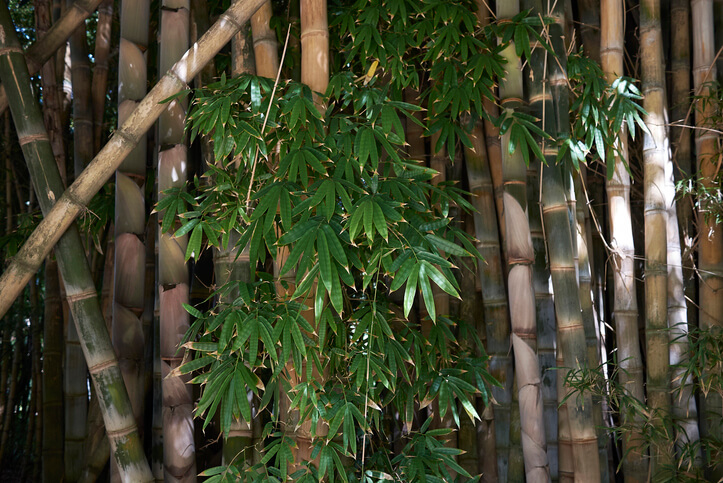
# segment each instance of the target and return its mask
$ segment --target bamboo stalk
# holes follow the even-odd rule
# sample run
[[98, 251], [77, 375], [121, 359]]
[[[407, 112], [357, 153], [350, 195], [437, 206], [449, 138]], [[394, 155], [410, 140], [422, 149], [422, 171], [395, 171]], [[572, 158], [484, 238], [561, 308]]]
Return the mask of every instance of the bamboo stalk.
[[[662, 55], [662, 36], [660, 20], [660, 0], [647, 0], [640, 5], [641, 32], [640, 56], [641, 60], [642, 90], [644, 97], [643, 107], [648, 112], [644, 119], [651, 134], [645, 133], [643, 143], [645, 226], [645, 298], [646, 376], [647, 402], [652, 412], [660, 411], [661, 416], [653, 415], [652, 422], [658, 431], [667, 431], [661, 417], [670, 411], [670, 373], [668, 344], [667, 295], [667, 243], [660, 233], [667, 233], [668, 219], [664, 194], [666, 179], [665, 174], [669, 158], [667, 144], [665, 112], [666, 108], [665, 91], [665, 64]], [[651, 447], [651, 474], [654, 479], [662, 474], [663, 466], [671, 463], [670, 451], [666, 448], [657, 445]]]
[[[505, 217], [507, 263], [508, 267], [509, 308], [511, 328], [511, 338], [515, 362], [515, 379], [517, 384], [526, 481], [550, 481], [550, 472], [546, 447], [546, 440], [541, 389], [541, 375], [537, 353], [537, 330], [535, 308], [535, 297], [532, 276], [532, 267], [534, 255], [527, 212], [526, 177], [526, 166], [519, 147], [513, 154], [509, 151], [510, 135], [509, 130], [502, 138], [502, 162], [505, 194], [503, 198]], [[508, 113], [521, 107], [523, 94], [522, 71], [519, 58], [515, 55], [515, 45], [509, 45], [500, 54], [507, 59], [507, 75], [499, 84], [502, 106]], [[519, 2], [497, 3], [497, 19], [510, 18], [519, 13]]]
[[300, 0], [301, 30], [301, 61], [302, 67], [301, 82], [309, 86], [312, 91], [324, 94], [329, 81], [329, 37], [327, 17], [327, 0]]
[[589, 58], [599, 62], [600, 60], [601, 42], [600, 38], [601, 12], [601, 0], [578, 0], [577, 3], [580, 19], [579, 26], [580, 34], [585, 55]]
[[[543, 215], [557, 318], [558, 352], [562, 353], [563, 368], [557, 375], [565, 380], [569, 370], [579, 370], [587, 366], [587, 351], [574, 258], [576, 243], [573, 238], [569, 210], [566, 197], [567, 190], [563, 178], [570, 175], [562, 173], [560, 165], [556, 163], [556, 150], [551, 147], [545, 147], [546, 164], [542, 169], [542, 197]], [[567, 400], [567, 412], [574, 464], [575, 481], [600, 481], [600, 472], [597, 438], [592, 415], [592, 401], [589, 393], [583, 393]], [[569, 105], [566, 72], [566, 53], [562, 36], [564, 18], [563, 7], [558, 2], [549, 13], [555, 20], [549, 27], [551, 44], [557, 56], [556, 60], [548, 59], [548, 76], [552, 101], [544, 111], [545, 118], [543, 124], [557, 136], [569, 132]], [[563, 397], [569, 393], [569, 388], [565, 387], [557, 398]], [[559, 471], [562, 477], [562, 465]]]
[[[616, 156], [613, 176], [608, 180], [606, 186], [609, 206], [610, 244], [613, 249], [611, 264], [614, 280], [614, 320], [616, 329], [617, 359], [620, 369], [620, 385], [634, 398], [644, 402], [643, 372], [638, 329], [638, 313], [634, 267], [635, 252], [632, 228], [630, 200], [630, 177], [622, 159], [628, 159], [626, 134], [623, 130], [619, 136], [618, 150], [620, 155]], [[608, 83], [623, 74], [624, 35], [623, 28], [623, 2], [619, 0], [602, 0], [601, 61]], [[646, 481], [648, 465], [641, 447], [643, 443], [641, 432], [641, 413], [630, 416], [627, 407], [622, 406], [622, 424], [629, 429], [623, 437], [623, 453], [627, 455], [623, 462], [623, 472], [627, 481]]]
[[[114, 456], [126, 481], [149, 481], [150, 471], [144, 458], [134, 422], [130, 416], [130, 406], [104, 325], [93, 282], [76, 227], [61, 239], [56, 251], [69, 302], [96, 388], [103, 397], [102, 403], [105, 423], [111, 439]], [[19, 138], [37, 192], [41, 207], [46, 214], [51, 211], [52, 204], [63, 191], [62, 185], [42, 121], [38, 105], [31, 93], [29, 75], [7, 8], [3, 2], [0, 9], [0, 29], [6, 34], [0, 38], [3, 54], [0, 58], [0, 77], [6, 84]]]
[[180, 91], [223, 46], [258, 7], [263, 0], [237, 0], [219, 19], [209, 31], [167, 72], [134, 110], [85, 170], [57, 201], [55, 206], [50, 210], [7, 267], [0, 278], [0, 316], [4, 315], [21, 290], [22, 284], [26, 283], [61, 236], [117, 167], [136, 145], [166, 107], [158, 102]]
[[[506, 481], [506, 463], [508, 455], [501, 456], [496, 453], [501, 450], [509, 452], [509, 399], [511, 392], [512, 373], [511, 361], [508, 354], [509, 342], [509, 317], [500, 250], [499, 233], [496, 216], [489, 216], [490, 211], [496, 208], [485, 143], [485, 133], [482, 126], [478, 124], [470, 134], [471, 148], [465, 147], [465, 157], [469, 189], [475, 209], [474, 218], [476, 245], [484, 261], [479, 264], [478, 273], [482, 294], [487, 352], [490, 357], [490, 373], [502, 384], [501, 388], [492, 387], [492, 394], [498, 404], [497, 408], [490, 403], [483, 412], [483, 417], [488, 423], [487, 431], [478, 433], [478, 451], [487, 450], [478, 456], [478, 469], [486, 482]], [[498, 425], [506, 425], [505, 431], [507, 438], [503, 446], [496, 438]]]
[[57, 481], [58, 475], [64, 474], [63, 465], [63, 380], [62, 359], [63, 323], [57, 262], [52, 257], [48, 257], [45, 268], [45, 301], [43, 367], [43, 421], [42, 476], [43, 482], [49, 483]]
[[[65, 448], [65, 473], [67, 481], [74, 482], [78, 480], [83, 468], [84, 445], [86, 434], [87, 404], [87, 370], [77, 332], [72, 324], [68, 324], [66, 335], [65, 370], [64, 384], [66, 397], [65, 412], [66, 443]], [[73, 127], [74, 175], [78, 176], [93, 157], [93, 137], [92, 110], [89, 97], [90, 89], [90, 68], [87, 51], [85, 24], [73, 31], [70, 37], [70, 50], [73, 102]]]
[[[723, 261], [723, 229], [708, 216], [709, 207], [704, 203], [698, 208], [699, 243], [698, 247], [699, 291], [699, 310], [698, 319], [701, 330], [720, 330], [723, 325]], [[717, 70], [713, 62], [715, 50], [713, 22], [714, 12], [711, 0], [691, 0], [693, 34], [693, 80], [695, 92], [698, 96], [704, 97], [711, 94], [711, 90], [706, 84], [717, 79]], [[716, 186], [715, 180], [719, 173], [718, 160], [719, 154], [718, 150], [719, 136], [715, 133], [706, 129], [714, 112], [713, 104], [698, 100], [696, 108], [695, 124], [701, 129], [696, 130], [695, 141], [697, 168], [703, 187], [712, 188]], [[710, 393], [701, 399], [702, 407], [702, 436], [719, 439], [723, 438], [723, 425], [720, 418], [723, 413], [723, 402], [720, 394]], [[705, 475], [711, 479], [723, 478], [723, 465], [719, 464]]]
[[275, 33], [270, 27], [270, 21], [273, 13], [272, 8], [271, 1], [267, 0], [252, 17], [250, 22], [252, 31], [253, 44], [256, 72], [260, 76], [275, 79], [279, 68], [278, 44]]
[[98, 18], [96, 30], [95, 47], [93, 56], [94, 64], [91, 85], [93, 136], [93, 153], [97, 153], [100, 149], [104, 140], [104, 120], [106, 93], [108, 80], [108, 58], [110, 53], [113, 13], [113, 0], [103, 0], [98, 7]]

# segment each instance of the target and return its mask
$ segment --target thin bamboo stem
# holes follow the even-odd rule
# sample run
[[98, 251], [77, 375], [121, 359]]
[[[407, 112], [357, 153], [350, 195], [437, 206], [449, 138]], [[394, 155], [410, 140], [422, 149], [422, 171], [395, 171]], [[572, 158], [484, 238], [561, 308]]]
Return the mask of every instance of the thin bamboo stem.
[[[723, 230], [720, 224], [716, 224], [708, 212], [709, 208], [704, 202], [698, 209], [699, 243], [698, 247], [699, 291], [699, 310], [698, 319], [701, 330], [720, 331], [723, 326], [723, 253]], [[714, 17], [712, 0], [691, 0], [693, 43], [693, 80], [695, 93], [702, 98], [712, 93], [707, 84], [717, 79], [717, 69], [713, 62], [715, 50], [713, 21]], [[697, 129], [695, 136], [697, 167], [702, 187], [715, 188], [715, 178], [719, 175], [719, 135], [709, 130]], [[710, 393], [701, 399], [702, 407], [702, 436], [720, 440], [723, 436], [723, 425], [720, 418], [723, 413], [723, 402], [720, 394]], [[707, 127], [713, 114], [713, 103], [698, 100], [695, 119], [696, 126], [702, 128]], [[719, 464], [705, 475], [709, 478], [717, 480], [723, 476], [723, 465]]]

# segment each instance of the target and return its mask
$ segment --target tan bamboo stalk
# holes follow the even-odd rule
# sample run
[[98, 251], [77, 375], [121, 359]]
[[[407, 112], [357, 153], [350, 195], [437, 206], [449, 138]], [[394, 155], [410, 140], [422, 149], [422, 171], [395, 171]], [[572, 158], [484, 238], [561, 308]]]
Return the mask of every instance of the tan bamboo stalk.
[[104, 121], [105, 103], [108, 79], [108, 58], [110, 53], [113, 12], [113, 0], [103, 0], [98, 7], [98, 18], [96, 30], [96, 40], [94, 52], [94, 64], [91, 85], [93, 133], [93, 153], [97, 153], [100, 149], [104, 140]]
[[301, 28], [301, 61], [302, 67], [301, 82], [309, 86], [313, 91], [324, 94], [329, 81], [329, 37], [327, 17], [327, 0], [300, 0]]
[[180, 91], [223, 46], [258, 7], [262, 0], [237, 0], [216, 22], [213, 26], [156, 85], [136, 108], [85, 170], [57, 201], [25, 243], [0, 277], [0, 316], [4, 315], [21, 290], [17, 284], [27, 282], [60, 237], [117, 167], [135, 146], [166, 107], [159, 102]]
[[[693, 379], [690, 375], [684, 378], [685, 372], [684, 366], [688, 363], [690, 347], [688, 336], [687, 304], [685, 299], [681, 248], [675, 197], [676, 196], [672, 162], [668, 162], [666, 175], [665, 198], [668, 214], [667, 237], [667, 260], [668, 280], [667, 278], [669, 333], [669, 354], [671, 370], [672, 413], [676, 426], [676, 445], [680, 462], [681, 458], [683, 466], [692, 465], [694, 473], [700, 470], [702, 463], [702, 455], [699, 448], [695, 450], [699, 440], [698, 415], [694, 392]], [[692, 460], [686, 456], [693, 454]]]
[[[507, 481], [506, 463], [508, 454], [501, 456], [496, 453], [503, 449], [509, 452], [508, 440], [503, 448], [496, 440], [497, 424], [507, 424], [506, 435], [509, 440], [509, 399], [512, 389], [505, 387], [512, 382], [512, 370], [510, 358], [508, 354], [509, 342], [509, 316], [500, 249], [499, 233], [496, 216], [488, 216], [494, 208], [495, 202], [483, 127], [478, 123], [470, 134], [471, 148], [465, 148], [465, 157], [469, 189], [475, 210], [474, 219], [476, 246], [485, 261], [479, 264], [479, 276], [482, 294], [486, 339], [486, 350], [490, 358], [490, 372], [502, 384], [503, 388], [492, 388], [493, 396], [500, 405], [495, 407], [490, 403], [484, 410], [482, 419], [489, 421], [487, 430], [478, 435], [478, 452], [486, 450], [485, 454], [478, 455], [478, 472], [482, 474], [485, 482]], [[507, 398], [507, 404], [504, 408], [499, 401]]]
[[[259, 433], [254, 431], [254, 424], [240, 418], [232, 421], [231, 429], [223, 447], [223, 458], [224, 464], [228, 464], [232, 461], [238, 466], [242, 466], [246, 463], [252, 463], [259, 450], [255, 445], [258, 444]], [[239, 235], [235, 230], [230, 234], [228, 247], [224, 250], [215, 250], [214, 255], [214, 265], [215, 275], [218, 287], [232, 280], [251, 281], [252, 277], [248, 250], [244, 249], [240, 256], [236, 258], [237, 250], [236, 245]], [[249, 33], [253, 20], [244, 25], [240, 32], [235, 35], [232, 41], [232, 74], [236, 76], [244, 73], [255, 74], [256, 70], [252, 45], [248, 40]], [[232, 293], [228, 299], [233, 300], [236, 296]], [[279, 264], [275, 262], [275, 266], [278, 271]], [[247, 447], [243, 455], [239, 454]], [[276, 78], [276, 72], [272, 76]]]
[[43, 417], [42, 480], [46, 483], [56, 482], [59, 475], [63, 474], [63, 400], [62, 343], [63, 323], [57, 262], [50, 256], [45, 265], [45, 301], [43, 367]]
[[[709, 208], [704, 203], [698, 210], [699, 239], [698, 252], [698, 266], [700, 275], [699, 288], [699, 313], [698, 317], [700, 328], [707, 330], [719, 330], [723, 325], [723, 257], [723, 229], [707, 216]], [[711, 0], [691, 0], [693, 34], [693, 78], [695, 93], [703, 97], [711, 94], [711, 90], [706, 84], [717, 79], [717, 70], [713, 62], [715, 53], [713, 23], [713, 6]], [[716, 186], [714, 180], [719, 175], [718, 158], [718, 134], [706, 129], [713, 113], [713, 103], [698, 102], [695, 119], [696, 126], [701, 128], [695, 131], [695, 141], [698, 175], [701, 179], [701, 186], [708, 188]], [[702, 399], [702, 435], [719, 439], [723, 436], [721, 417], [723, 413], [723, 405], [719, 394], [710, 393]], [[723, 476], [723, 465], [719, 465], [706, 477], [717, 479]]]
[[[690, 103], [690, 52], [691, 48], [690, 29], [690, 2], [686, 0], [672, 0], [670, 8], [670, 17], [675, 20], [671, 25], [671, 37], [670, 41], [671, 51], [671, 123], [684, 123], [689, 111]], [[685, 296], [690, 300], [698, 300], [697, 292], [693, 241], [695, 237], [693, 203], [691, 197], [684, 197], [677, 205], [683, 252], [683, 272]], [[691, 129], [676, 126], [670, 127], [670, 137], [673, 153], [674, 162], [680, 175], [676, 179], [692, 177], [694, 172], [691, 149]], [[690, 326], [697, 326], [697, 307], [691, 303], [688, 307], [687, 319]]]
[[[621, 385], [632, 397], [644, 402], [643, 371], [638, 329], [638, 310], [636, 296], [636, 283], [634, 271], [634, 258], [635, 252], [632, 228], [630, 198], [630, 178], [623, 161], [628, 159], [626, 132], [620, 134], [617, 148], [621, 156], [616, 156], [614, 173], [606, 185], [609, 208], [610, 244], [612, 248], [611, 265], [614, 283], [614, 317], [617, 348], [617, 362], [621, 369], [619, 376]], [[602, 68], [609, 83], [623, 75], [624, 35], [623, 27], [624, 9], [622, 0], [601, 0], [601, 58]], [[623, 454], [628, 455], [623, 461], [623, 473], [627, 481], [646, 481], [648, 464], [642, 449], [641, 414], [630, 416], [625, 406], [622, 410], [623, 419], [622, 424], [628, 429], [623, 436]]]
[[[504, 203], [508, 274], [509, 303], [512, 347], [514, 352], [516, 380], [518, 392], [526, 481], [550, 481], [550, 476], [546, 445], [539, 361], [537, 354], [537, 330], [535, 308], [535, 297], [532, 276], [532, 267], [534, 256], [527, 213], [526, 178], [526, 166], [519, 147], [512, 155], [509, 151], [510, 136], [509, 131], [502, 137], [502, 155], [504, 187]], [[516, 55], [514, 45], [508, 45], [501, 54], [507, 61], [506, 79], [500, 81], [500, 95], [502, 107], [508, 114], [522, 106], [523, 88], [520, 60]], [[497, 19], [511, 18], [519, 12], [519, 1], [497, 3]]]
[[[69, 304], [79, 333], [90, 372], [97, 389], [103, 396], [102, 406], [106, 427], [110, 436], [114, 455], [125, 481], [149, 481], [150, 472], [144, 457], [134, 422], [130, 416], [130, 407], [117, 363], [107, 336], [93, 282], [76, 227], [60, 240], [56, 250]], [[0, 29], [6, 35], [0, 36], [0, 78], [6, 83], [19, 139], [37, 192], [43, 194], [39, 198], [41, 207], [45, 214], [50, 213], [52, 204], [62, 192], [63, 188], [41, 118], [39, 107], [31, 93], [29, 76], [9, 14], [3, 1], [0, 5]]]
[[[186, 383], [188, 378], [178, 375], [170, 375], [182, 362], [184, 351], [178, 351], [180, 341], [190, 324], [188, 315], [182, 305], [189, 302], [190, 281], [185, 259], [187, 236], [175, 237], [170, 233], [159, 234], [158, 255], [158, 290], [160, 329], [160, 350], [162, 375], [163, 409], [164, 473], [167, 480], [190, 482], [196, 480], [196, 469], [192, 411], [194, 402], [192, 386]], [[186, 107], [186, 99], [172, 101], [160, 116], [158, 126], [159, 151], [158, 160], [158, 201], [165, 197], [164, 191], [171, 188], [184, 188], [187, 178], [188, 155], [185, 140], [184, 126]], [[170, 68], [183, 54], [189, 46], [190, 22], [189, 2], [182, 0], [163, 0], [160, 13], [160, 26], [159, 71], [163, 72]], [[164, 212], [158, 213], [158, 227], [163, 222]]]
[[[43, 65], [62, 47], [64, 53], [66, 41], [77, 27], [94, 12], [102, 0], [76, 0], [53, 24], [47, 32], [28, 48], [25, 55], [31, 75], [39, 72]], [[8, 107], [8, 101], [4, 86], [0, 85], [0, 113]]]
[[[45, 125], [50, 137], [53, 152], [64, 182], [65, 184], [67, 174], [66, 165], [66, 159], [63, 134], [63, 126], [61, 118], [61, 105], [59, 99], [55, 73], [56, 69], [55, 59], [51, 56], [46, 63], [40, 68], [41, 75], [40, 77], [43, 95], [43, 112]], [[35, 5], [37, 35], [41, 39], [51, 27], [51, 13], [49, 0], [39, 0]]]
[[[115, 212], [114, 227], [115, 249], [114, 272], [114, 290], [112, 316], [112, 340], [130, 399], [137, 426], [143, 430], [144, 410], [143, 371], [145, 339], [140, 318], [145, 306], [145, 246], [143, 241], [146, 230], [146, 213], [144, 189], [146, 172], [146, 136], [141, 136], [138, 145], [126, 158], [116, 171], [115, 182]], [[146, 92], [147, 67], [144, 53], [148, 46], [148, 26], [150, 11], [149, 0], [123, 0], [120, 5], [120, 38], [118, 66], [118, 124], [122, 124]], [[111, 464], [111, 480], [117, 477], [116, 467]]]
[[[645, 133], [643, 142], [645, 226], [645, 281], [646, 373], [647, 403], [652, 411], [661, 411], [661, 416], [653, 415], [652, 421], [658, 430], [665, 430], [661, 417], [670, 410], [670, 376], [668, 342], [667, 297], [667, 243], [662, 234], [667, 233], [667, 213], [664, 193], [666, 164], [670, 162], [666, 135], [665, 64], [662, 54], [662, 36], [660, 20], [660, 0], [646, 0], [640, 5], [641, 37], [640, 49], [642, 88], [644, 99], [643, 107], [648, 112], [644, 119], [651, 134]], [[653, 479], [660, 475], [664, 465], [671, 462], [669, 451], [659, 446], [651, 446], [651, 472]]]
[[[570, 217], [566, 196], [567, 190], [562, 178], [570, 176], [561, 172], [561, 166], [556, 163], [556, 150], [551, 147], [545, 147], [546, 164], [542, 169], [542, 197], [543, 215], [557, 319], [558, 352], [562, 353], [563, 368], [556, 376], [565, 379], [569, 370], [579, 370], [587, 365], [587, 354], [574, 256], [576, 244], [571, 228]], [[572, 451], [576, 481], [599, 481], [600, 473], [597, 438], [592, 415], [592, 400], [588, 393], [567, 399], [567, 413], [571, 440], [573, 444]], [[564, 18], [562, 5], [558, 2], [549, 14], [555, 19], [549, 27], [551, 43], [557, 57], [554, 61], [548, 59], [547, 64], [549, 71], [548, 76], [552, 103], [544, 111], [544, 126], [557, 136], [569, 132], [569, 98], [566, 75], [566, 52], [562, 37]], [[566, 386], [562, 393], [558, 390], [558, 399], [570, 391]], [[560, 446], [561, 452], [563, 431], [560, 427]], [[559, 425], [562, 416], [558, 415]]]
[[539, 202], [540, 194], [540, 174], [541, 164], [539, 160], [531, 161], [530, 166], [527, 172], [527, 181], [528, 213], [532, 243], [534, 251], [533, 280], [535, 293], [536, 317], [537, 321], [538, 355], [540, 363], [542, 380], [541, 386], [543, 402], [548, 460], [550, 465], [550, 474], [553, 481], [559, 479], [558, 422], [558, 410], [556, 356], [556, 337], [555, 330], [556, 324], [552, 291]]
[[[86, 433], [87, 405], [88, 401], [86, 367], [77, 332], [72, 324], [68, 324], [66, 335], [65, 368], [66, 372], [64, 380], [66, 398], [65, 411], [65, 479], [70, 482], [78, 481], [83, 468], [83, 458]], [[91, 86], [90, 67], [87, 51], [85, 24], [83, 24], [74, 31], [70, 38], [70, 49], [73, 101], [73, 125], [74, 175], [78, 176], [93, 157], [93, 136], [92, 113], [89, 95]]]
[[273, 13], [272, 8], [271, 1], [267, 0], [252, 17], [250, 22], [252, 31], [253, 44], [256, 72], [260, 76], [275, 79], [279, 67], [278, 44], [274, 30], [270, 28], [270, 21]]

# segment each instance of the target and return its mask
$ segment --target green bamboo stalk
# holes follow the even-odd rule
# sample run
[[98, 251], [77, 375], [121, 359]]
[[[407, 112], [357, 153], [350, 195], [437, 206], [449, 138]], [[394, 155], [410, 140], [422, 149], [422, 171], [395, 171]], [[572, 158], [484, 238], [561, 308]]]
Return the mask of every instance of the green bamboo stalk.
[[[657, 430], [667, 432], [662, 420], [670, 409], [670, 372], [668, 342], [667, 295], [667, 243], [662, 234], [667, 233], [667, 213], [664, 193], [666, 180], [666, 165], [670, 162], [666, 135], [665, 64], [662, 54], [662, 34], [660, 20], [660, 0], [645, 0], [640, 7], [641, 29], [641, 41], [640, 48], [642, 88], [644, 99], [643, 106], [647, 113], [644, 119], [651, 134], [645, 133], [643, 142], [645, 227], [645, 280], [646, 376], [647, 402], [653, 414], [652, 422]], [[651, 448], [651, 474], [654, 479], [660, 476], [664, 465], [671, 463], [669, 449], [656, 445]]]
[[0, 316], [4, 315], [21, 290], [22, 284], [26, 283], [56, 243], [94, 195], [152, 125], [167, 105], [158, 103], [180, 91], [225, 44], [258, 7], [262, 0], [237, 0], [217, 21], [213, 26], [158, 83], [136, 108], [85, 170], [57, 201], [25, 243], [0, 277]]
[[[574, 260], [576, 241], [571, 230], [570, 215], [566, 196], [567, 190], [562, 177], [570, 174], [563, 174], [560, 165], [556, 163], [556, 150], [551, 147], [545, 147], [546, 164], [542, 169], [542, 197], [543, 215], [557, 318], [558, 349], [562, 354], [563, 368], [557, 376], [566, 379], [569, 370], [579, 370], [587, 366], [587, 352], [578, 285]], [[597, 438], [592, 415], [592, 401], [589, 394], [580, 394], [567, 400], [567, 411], [574, 463], [575, 481], [599, 481], [600, 475]], [[566, 72], [566, 52], [562, 38], [564, 15], [562, 6], [558, 2], [550, 14], [555, 20], [549, 27], [551, 43], [556, 55], [557, 60], [548, 59], [548, 76], [551, 95], [543, 123], [546, 129], [557, 137], [569, 131], [569, 105]], [[558, 393], [558, 398], [567, 394], [570, 390], [565, 386], [563, 394]]]
[[[485, 142], [485, 133], [481, 125], [476, 125], [470, 134], [471, 148], [465, 147], [465, 156], [469, 188], [476, 211], [474, 215], [475, 236], [477, 240], [476, 246], [485, 261], [479, 264], [479, 278], [482, 292], [487, 352], [490, 357], [490, 372], [502, 384], [502, 388], [492, 388], [492, 394], [499, 406], [488, 405], [483, 416], [491, 427], [478, 438], [478, 452], [484, 447], [488, 450], [480, 462], [490, 460], [493, 465], [486, 464], [479, 467], [479, 472], [483, 474], [484, 481], [506, 481], [506, 469], [507, 453], [503, 457], [496, 452], [505, 449], [509, 452], [509, 401], [512, 378], [511, 360], [508, 354], [509, 342], [509, 316], [500, 249], [499, 233], [496, 216], [488, 216], [496, 207]], [[497, 440], [497, 425], [506, 425], [505, 433], [507, 440], [503, 447]], [[507, 405], [501, 404], [506, 399]]]
[[[56, 249], [60, 269], [65, 285], [68, 300], [95, 386], [101, 397], [105, 424], [110, 437], [114, 455], [125, 481], [150, 481], [150, 471], [146, 462], [131, 413], [128, 399], [103, 321], [93, 282], [77, 229], [73, 227], [67, 235], [62, 237]], [[0, 30], [5, 34], [0, 37], [0, 47], [3, 53], [0, 57], [0, 76], [7, 88], [18, 135], [37, 192], [42, 210], [47, 214], [64, 189], [54, 161], [38, 105], [30, 90], [31, 83], [20, 45], [14, 31], [6, 5], [3, 1], [0, 5]]]
[[57, 481], [58, 475], [63, 474], [63, 402], [62, 341], [63, 323], [57, 262], [50, 256], [45, 265], [45, 304], [43, 366], [43, 419], [42, 478], [43, 482], [49, 483]]
[[[510, 135], [509, 131], [502, 136], [502, 162], [504, 186], [505, 235], [508, 271], [509, 306], [511, 329], [511, 339], [515, 361], [515, 378], [518, 390], [522, 443], [525, 465], [525, 474], [528, 481], [550, 481], [550, 472], [547, 455], [540, 368], [537, 353], [537, 330], [535, 308], [535, 297], [532, 276], [532, 267], [534, 255], [527, 212], [526, 175], [527, 170], [520, 148], [510, 153]], [[515, 54], [515, 46], [511, 44], [500, 53], [507, 61], [507, 75], [500, 83], [499, 89], [502, 107], [508, 114], [522, 106], [523, 82], [520, 60]], [[511, 18], [519, 12], [519, 1], [497, 3], [497, 19]]]

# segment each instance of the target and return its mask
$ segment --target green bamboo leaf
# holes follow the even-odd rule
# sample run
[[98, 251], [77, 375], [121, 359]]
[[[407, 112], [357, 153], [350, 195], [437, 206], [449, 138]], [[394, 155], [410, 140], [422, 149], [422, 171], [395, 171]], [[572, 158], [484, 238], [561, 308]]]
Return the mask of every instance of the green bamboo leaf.
[[189, 239], [185, 256], [185, 261], [187, 261], [193, 256], [197, 258], [200, 254], [200, 250], [203, 230], [201, 224], [195, 226], [193, 230]]
[[374, 234], [373, 226], [374, 208], [374, 201], [368, 200], [364, 203], [363, 214], [363, 218], [365, 233], [370, 244], [373, 242]]
[[430, 242], [437, 248], [451, 255], [459, 256], [464, 257], [471, 257], [472, 255], [468, 252], [458, 245], [448, 240], [433, 234], [426, 234], [425, 238]]
[[388, 236], [387, 223], [381, 208], [377, 203], [373, 203], [373, 221], [378, 233], [380, 234], [385, 241], [388, 240]]
[[406, 283], [406, 287], [403, 304], [404, 314], [407, 318], [414, 302], [415, 295], [416, 291], [416, 287], [419, 274], [418, 268], [417, 270], [412, 270], [408, 279]]
[[325, 233], [330, 253], [343, 268], [348, 268], [349, 264], [343, 248], [340, 241], [338, 237], [332, 228], [327, 224], [322, 225], [322, 229]]
[[432, 321], [436, 320], [435, 304], [433, 295], [429, 280], [427, 277], [426, 272], [425, 264], [423, 262], [419, 267], [419, 285], [420, 285], [426, 309]]
[[199, 358], [195, 359], [184, 364], [179, 368], [181, 374], [188, 374], [195, 371], [207, 366], [217, 360], [215, 357], [208, 356], [204, 356]]
[[287, 324], [290, 326], [290, 330], [293, 341], [299, 353], [304, 357], [306, 357], [306, 349], [302, 334], [300, 329], [298, 325], [295, 321], [291, 321]]
[[439, 287], [447, 293], [455, 297], [459, 298], [459, 294], [455, 288], [450, 282], [437, 268], [425, 261], [421, 263], [425, 265], [427, 274], [431, 280], [435, 282]]
[[408, 258], [402, 265], [393, 277], [392, 283], [390, 287], [390, 291], [394, 292], [400, 288], [407, 280], [413, 269], [417, 268], [417, 261], [412, 258]]
[[241, 414], [245, 421], [252, 421], [252, 417], [251, 408], [247, 398], [247, 389], [241, 374], [238, 370], [234, 376], [234, 387], [236, 398]]
[[328, 292], [331, 292], [332, 286], [332, 263], [331, 256], [329, 252], [328, 245], [324, 230], [318, 230], [316, 233], [316, 242], [321, 279]]

